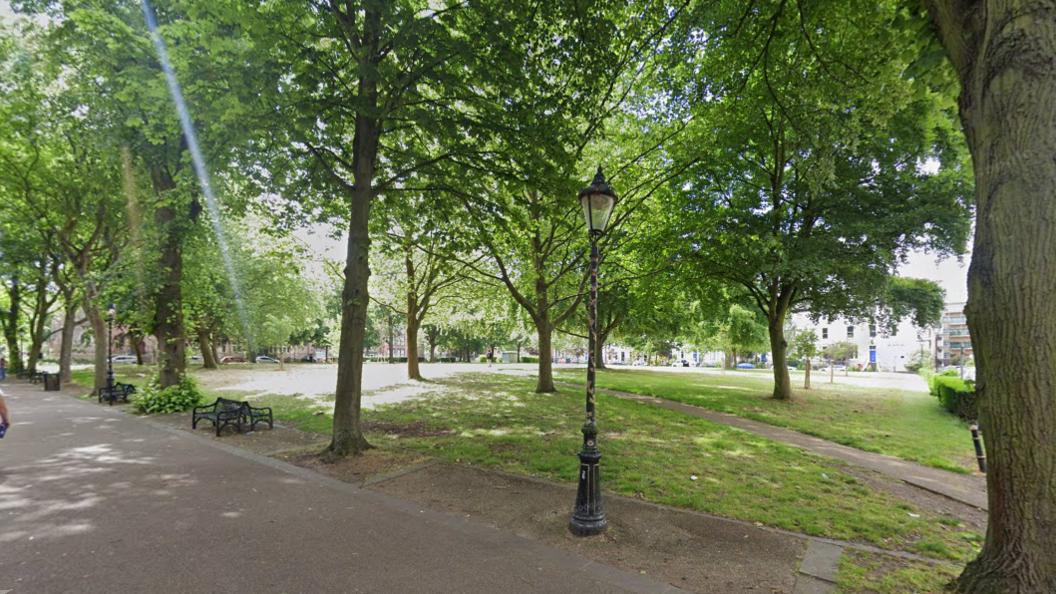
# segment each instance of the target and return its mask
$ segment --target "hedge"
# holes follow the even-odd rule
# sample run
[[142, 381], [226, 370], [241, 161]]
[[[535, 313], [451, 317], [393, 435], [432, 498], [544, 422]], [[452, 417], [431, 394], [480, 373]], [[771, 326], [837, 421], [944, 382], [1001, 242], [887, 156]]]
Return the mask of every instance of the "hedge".
[[521, 363], [536, 363], [540, 362], [538, 357], [528, 356], [523, 356], [519, 359]]
[[974, 382], [945, 375], [934, 375], [929, 378], [929, 385], [932, 395], [936, 396], [939, 402], [945, 409], [963, 419], [970, 421], [976, 420], [978, 416], [976, 402], [976, 395]]

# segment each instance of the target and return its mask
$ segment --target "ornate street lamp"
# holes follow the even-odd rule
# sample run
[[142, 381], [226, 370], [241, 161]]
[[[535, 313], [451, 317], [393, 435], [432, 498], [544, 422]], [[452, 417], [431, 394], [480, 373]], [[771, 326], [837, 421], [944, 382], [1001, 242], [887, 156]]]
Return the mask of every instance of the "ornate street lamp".
[[106, 390], [110, 405], [112, 406], [114, 402], [114, 387], [112, 347], [112, 327], [116, 314], [116, 310], [115, 305], [111, 303], [107, 313], [108, 335], [107, 376], [107, 383]]
[[583, 208], [591, 244], [590, 263], [589, 328], [589, 347], [586, 401], [586, 421], [582, 429], [583, 437], [583, 449], [579, 452], [580, 468], [576, 501], [569, 527], [570, 532], [577, 536], [591, 536], [603, 533], [607, 527], [607, 520], [604, 514], [601, 499], [599, 464], [601, 456], [597, 443], [598, 430], [595, 420], [595, 369], [597, 352], [597, 287], [599, 254], [597, 240], [605, 234], [606, 228], [618, 196], [606, 182], [600, 165], [591, 185], [579, 192], [578, 198]]

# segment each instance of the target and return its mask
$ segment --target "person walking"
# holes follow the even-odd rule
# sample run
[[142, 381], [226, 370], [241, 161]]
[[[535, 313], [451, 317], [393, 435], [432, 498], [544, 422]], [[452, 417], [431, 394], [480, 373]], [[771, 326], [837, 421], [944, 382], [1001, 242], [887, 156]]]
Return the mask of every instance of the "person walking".
[[2, 390], [0, 390], [0, 439], [4, 436], [10, 423], [9, 413], [5, 396]]
[[7, 365], [7, 361], [5, 357], [0, 357], [0, 380], [6, 380]]
[[487, 348], [486, 357], [489, 369], [492, 365], [494, 357], [494, 351], [492, 347]]

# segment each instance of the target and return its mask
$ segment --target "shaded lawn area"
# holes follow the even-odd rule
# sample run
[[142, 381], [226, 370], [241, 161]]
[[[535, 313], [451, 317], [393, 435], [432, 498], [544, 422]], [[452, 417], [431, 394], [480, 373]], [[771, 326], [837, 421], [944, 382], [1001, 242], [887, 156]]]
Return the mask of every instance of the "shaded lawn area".
[[[113, 369], [115, 383], [120, 382], [135, 385], [138, 391], [143, 388], [149, 379], [156, 371], [154, 365], [114, 364]], [[71, 370], [71, 383], [76, 384], [88, 392], [80, 398], [86, 399], [90, 397], [95, 398], [95, 394], [91, 392], [94, 382], [94, 369], [87, 369]]]
[[[886, 454], [929, 466], [966, 474], [971, 472], [975, 463], [973, 447], [967, 425], [941, 408], [928, 393], [828, 384], [826, 378], [813, 378], [811, 390], [795, 389], [792, 403], [771, 400], [773, 380], [771, 374], [731, 371], [724, 373], [670, 373], [657, 371], [609, 369], [598, 372], [597, 387], [657, 397], [727, 413], [794, 430], [862, 450]], [[555, 372], [556, 380], [585, 385], [585, 374], [571, 370]]]
[[[599, 394], [598, 401], [603, 489], [623, 495], [819, 536], [866, 542], [888, 549], [905, 550], [938, 558], [966, 560], [973, 554], [981, 535], [962, 529], [958, 520], [925, 511], [887, 494], [874, 491], [846, 472], [846, 465], [742, 431], [637, 402]], [[576, 480], [583, 414], [583, 395], [573, 389], [554, 394], [534, 394], [534, 380], [490, 374], [464, 375], [439, 381], [456, 390], [363, 412], [366, 425], [383, 429], [370, 435], [373, 444], [385, 447], [399, 445], [454, 462], [486, 466], [573, 484]]]

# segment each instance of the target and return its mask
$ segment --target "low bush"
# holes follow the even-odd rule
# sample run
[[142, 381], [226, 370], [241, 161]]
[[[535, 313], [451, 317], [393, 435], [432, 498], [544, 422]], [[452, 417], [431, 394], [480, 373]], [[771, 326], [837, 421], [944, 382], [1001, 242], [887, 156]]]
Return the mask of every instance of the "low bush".
[[933, 386], [933, 394], [938, 398], [939, 404], [948, 411], [963, 419], [971, 421], [977, 419], [976, 395], [974, 382], [963, 380], [945, 375], [933, 375], [930, 382]]
[[158, 378], [155, 376], [148, 381], [145, 387], [132, 397], [131, 402], [132, 407], [139, 412], [149, 414], [165, 414], [186, 411], [201, 404], [204, 398], [195, 381], [187, 375], [176, 385], [163, 389], [159, 387]]
[[530, 356], [522, 356], [520, 360], [522, 364], [523, 363], [536, 363], [540, 362], [538, 357]]

